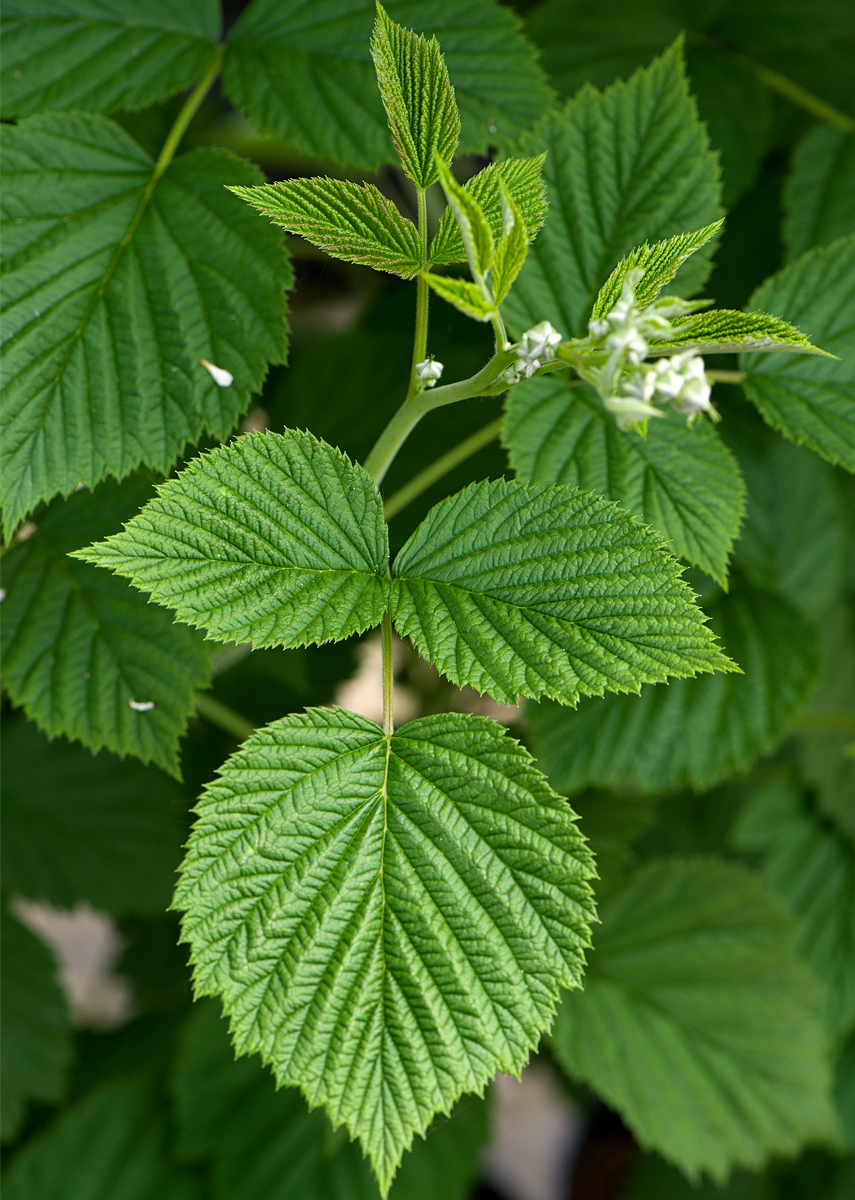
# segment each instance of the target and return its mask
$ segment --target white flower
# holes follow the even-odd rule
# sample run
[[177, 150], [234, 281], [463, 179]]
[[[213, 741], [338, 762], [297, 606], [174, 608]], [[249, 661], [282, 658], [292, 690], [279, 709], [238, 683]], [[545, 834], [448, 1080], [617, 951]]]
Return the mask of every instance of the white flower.
[[703, 359], [687, 351], [657, 362], [654, 367], [656, 398], [671, 405], [676, 411], [691, 417], [702, 411], [711, 411], [711, 388], [706, 378]]
[[218, 386], [223, 388], [231, 386], [233, 382], [233, 376], [230, 372], [211, 363], [204, 359], [200, 359], [201, 364], [211, 375], [214, 381]]
[[423, 389], [432, 388], [440, 378], [444, 368], [443, 364], [431, 358], [417, 364], [415, 368], [416, 378]]
[[538, 366], [543, 362], [554, 360], [556, 347], [560, 344], [563, 339], [562, 335], [552, 326], [550, 322], [545, 320], [525, 332], [520, 341], [514, 348], [519, 359], [525, 362], [532, 362], [537, 361]]

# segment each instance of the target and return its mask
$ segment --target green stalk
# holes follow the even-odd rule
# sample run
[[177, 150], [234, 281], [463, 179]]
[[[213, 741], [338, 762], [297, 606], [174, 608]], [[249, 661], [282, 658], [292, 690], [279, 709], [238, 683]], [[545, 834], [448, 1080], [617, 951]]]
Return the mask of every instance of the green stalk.
[[255, 727], [250, 721], [218, 700], [208, 693], [197, 692], [195, 698], [196, 711], [197, 715], [222, 729], [233, 736], [240, 743], [251, 735]]
[[735, 55], [736, 59], [745, 67], [753, 72], [766, 87], [778, 93], [824, 122], [848, 132], [855, 133], [855, 120], [827, 103], [786, 76], [742, 55]]
[[737, 370], [722, 370], [710, 369], [705, 371], [708, 380], [715, 382], [738, 384], [745, 378], [745, 372]]
[[[418, 385], [416, 366], [427, 358], [427, 343], [429, 304], [429, 286], [423, 272], [417, 277], [416, 317], [413, 355], [410, 379], [407, 394], [407, 400], [416, 394]], [[422, 262], [427, 263], [428, 251], [426, 190], [418, 187], [418, 228], [421, 244]]]
[[386, 519], [389, 520], [434, 483], [499, 436], [504, 418], [498, 418], [458, 444], [418, 474], [407, 484], [394, 493], [386, 502], [384, 508]]
[[393, 731], [393, 694], [394, 682], [392, 628], [391, 611], [388, 607], [381, 622], [382, 650], [383, 693], [383, 726], [384, 734], [387, 738], [391, 738]]

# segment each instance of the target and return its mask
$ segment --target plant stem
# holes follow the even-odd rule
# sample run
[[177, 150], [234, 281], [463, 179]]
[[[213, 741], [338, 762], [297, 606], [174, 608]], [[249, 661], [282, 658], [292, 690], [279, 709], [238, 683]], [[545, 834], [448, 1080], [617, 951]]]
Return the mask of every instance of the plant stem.
[[745, 378], [745, 372], [736, 370], [723, 370], [709, 369], [704, 372], [708, 380], [715, 382], [738, 384]]
[[777, 92], [819, 119], [848, 132], [855, 133], [855, 120], [827, 103], [788, 77], [761, 64], [743, 55], [735, 55], [736, 59], [745, 67], [754, 72], [762, 83], [769, 89]]
[[418, 474], [407, 484], [394, 493], [386, 502], [384, 508], [386, 519], [390, 519], [399, 512], [431, 485], [499, 436], [504, 418], [498, 418], [458, 444]]
[[491, 319], [492, 324], [495, 336], [495, 352], [498, 353], [504, 350], [508, 343], [507, 334], [504, 323], [499, 313], [497, 313]]
[[393, 732], [393, 696], [394, 682], [392, 628], [391, 611], [388, 607], [381, 622], [382, 650], [383, 691], [383, 726], [385, 737], [390, 738]]
[[224, 44], [218, 44], [207, 69], [183, 105], [167, 137], [157, 161], [150, 186], [152, 190], [172, 160], [183, 136], [220, 71], [225, 48]]
[[[427, 341], [429, 306], [429, 287], [423, 271], [417, 278], [416, 317], [413, 355], [410, 379], [407, 394], [407, 400], [416, 394], [418, 383], [416, 372], [416, 366], [427, 358]], [[418, 205], [418, 229], [421, 243], [422, 261], [426, 264], [428, 255], [426, 190], [418, 187], [417, 191]]]
[[197, 715], [222, 729], [236, 738], [239, 742], [245, 740], [254, 731], [255, 727], [250, 721], [221, 702], [208, 693], [196, 692], [195, 701]]

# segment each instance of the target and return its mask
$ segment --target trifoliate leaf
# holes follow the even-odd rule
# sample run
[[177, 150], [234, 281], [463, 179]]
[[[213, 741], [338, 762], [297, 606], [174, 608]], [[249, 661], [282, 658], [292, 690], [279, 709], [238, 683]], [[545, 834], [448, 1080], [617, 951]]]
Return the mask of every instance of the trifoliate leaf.
[[195, 690], [209, 684], [209, 658], [197, 632], [176, 623], [124, 582], [68, 556], [72, 551], [117, 529], [153, 493], [149, 482], [138, 475], [119, 485], [110, 480], [91, 493], [82, 492], [50, 506], [23, 542], [16, 543], [3, 557], [2, 649], [5, 685], [10, 697], [50, 738], [62, 733], [95, 751], [103, 747], [119, 755], [130, 754], [178, 775], [178, 742], [195, 707]]
[[435, 36], [429, 40], [393, 22], [378, 2], [371, 48], [379, 87], [396, 151], [404, 171], [418, 187], [425, 189], [439, 179], [434, 156], [449, 164], [454, 158], [460, 134], [460, 119], [444, 60]]
[[212, 639], [251, 643], [255, 646], [294, 646], [338, 640], [378, 624], [388, 602], [387, 569], [388, 541], [381, 501], [368, 474], [339, 451], [305, 432], [288, 429], [284, 434], [250, 433], [193, 460], [177, 477], [159, 486], [157, 496], [119, 533], [77, 555], [126, 577], [158, 603], [174, 609], [180, 620], [207, 630]]
[[517, 477], [533, 483], [553, 482], [581, 487], [618, 502], [668, 538], [674, 553], [706, 571], [722, 584], [726, 584], [728, 559], [744, 510], [745, 487], [734, 458], [708, 422], [697, 422], [689, 428], [678, 414], [665, 414], [663, 419], [650, 422], [645, 439], [636, 430], [621, 432], [592, 389], [581, 383], [568, 388], [563, 380], [536, 379], [515, 386], [508, 395], [503, 440]]
[[[60, 114], [27, 119], [16, 127], [4, 126], [5, 402], [3, 501], [7, 537], [38, 501], [73, 491], [80, 481], [90, 486], [109, 474], [119, 478], [142, 465], [163, 471], [206, 430], [219, 439], [229, 432], [264, 379], [268, 362], [283, 362], [286, 347], [285, 292], [292, 278], [280, 235], [252, 213], [222, 185], [261, 183], [259, 170], [221, 149], [196, 150], [175, 159], [150, 193], [155, 163], [122, 128], [101, 116]], [[232, 374], [233, 385], [220, 388], [199, 360], [203, 359]]]
[[488, 301], [480, 287], [474, 283], [459, 278], [428, 273], [425, 277], [432, 290], [443, 299], [468, 316], [476, 320], [485, 322], [498, 312], [496, 307]]
[[828, 357], [827, 351], [813, 345], [808, 337], [788, 322], [762, 312], [745, 313], [729, 310], [713, 310], [675, 318], [671, 321], [675, 334], [661, 341], [650, 340], [650, 352], [652, 356], [670, 355], [676, 352], [692, 350], [699, 354], [771, 351], [818, 355]]
[[44, 110], [69, 109], [92, 111], [131, 110], [142, 108], [190, 86], [207, 69], [220, 34], [220, 15], [217, 0], [192, 0], [178, 5], [167, 0], [147, 0], [144, 6], [133, 0], [12, 0], [4, 5], [3, 24], [4, 58], [2, 77], [3, 117], [24, 116]]
[[447, 165], [437, 160], [438, 174], [448, 205], [459, 231], [473, 277], [477, 279], [483, 277], [489, 269], [493, 261], [494, 245], [492, 231], [478, 200], [473, 192], [458, 184]]
[[[522, 153], [531, 154], [547, 151], [544, 169], [549, 207], [547, 219], [506, 304], [507, 317], [519, 332], [546, 318], [567, 336], [584, 334], [596, 297], [619, 261], [635, 247], [708, 226], [722, 216], [718, 204], [718, 167], [689, 92], [679, 42], [626, 83], [617, 82], [602, 93], [587, 86], [562, 109], [548, 116], [518, 143]], [[684, 295], [696, 291], [708, 273], [711, 242], [680, 267], [672, 288]]]
[[638, 306], [646, 306], [655, 300], [664, 286], [671, 282], [680, 266], [696, 251], [706, 244], [717, 234], [724, 221], [720, 220], [693, 232], [680, 234], [651, 246], [646, 243], [633, 249], [617, 266], [599, 292], [591, 314], [594, 319], [603, 317], [611, 310], [620, 298], [624, 280], [631, 270], [643, 270], [643, 275], [633, 289]]
[[6, 886], [12, 893], [71, 910], [80, 900], [116, 915], [161, 913], [168, 907], [185, 832], [180, 818], [185, 805], [180, 789], [162, 773], [135, 763], [124, 763], [103, 751], [94, 757], [87, 750], [60, 737], [50, 743], [28, 722], [17, 720], [4, 727], [4, 832], [1, 861]]
[[593, 910], [590, 889], [591, 860], [567, 803], [550, 791], [528, 754], [493, 721], [468, 715], [442, 714], [410, 722], [387, 741], [376, 723], [340, 709], [314, 709], [276, 722], [252, 735], [203, 794], [174, 904], [185, 911], [183, 934], [191, 945], [197, 995], [222, 994], [238, 1053], [260, 1053], [282, 1085], [298, 1085], [311, 1105], [324, 1104], [334, 1125], [343, 1122], [368, 1153], [384, 1193], [414, 1134], [424, 1132], [436, 1112], [447, 1112], [463, 1091], [480, 1091], [496, 1070], [518, 1071], [550, 1021], [559, 988], [578, 986]]
[[56, 977], [57, 967], [50, 949], [34, 934], [4, 909], [0, 918], [2, 933], [2, 1037], [4, 1052], [2, 1083], [2, 1137], [4, 1141], [15, 1136], [23, 1121], [29, 1100], [50, 1104], [62, 1099], [72, 1055], [72, 1047], [66, 1002]]
[[237, 187], [229, 189], [291, 233], [298, 234], [334, 257], [408, 278], [414, 277], [425, 266], [416, 228], [374, 185], [317, 177], [247, 188]]
[[835, 1139], [836, 1121], [830, 1097], [830, 1074], [819, 1010], [818, 987], [791, 953], [792, 925], [752, 875], [742, 867], [712, 859], [688, 857], [653, 861], [638, 871], [621, 893], [605, 904], [583, 991], [565, 997], [551, 1039], [556, 1058], [572, 1077], [585, 1081], [619, 1112], [643, 1147], [657, 1150], [696, 1181], [704, 1170], [721, 1184], [735, 1165], [757, 1168], [772, 1154], [792, 1155], [810, 1141]]
[[855, 325], [850, 317], [855, 301], [855, 234], [811, 251], [766, 281], [753, 295], [749, 308], [775, 314], [793, 322], [828, 353], [837, 355], [840, 361], [812, 356], [752, 355], [739, 360], [745, 375], [743, 387], [748, 398], [757, 406], [767, 423], [794, 442], [805, 445], [828, 460], [855, 472]]
[[791, 172], [784, 187], [783, 200], [785, 215], [782, 230], [788, 261], [793, 261], [810, 248], [825, 245], [855, 231], [855, 139], [850, 132], [819, 124], [802, 139], [794, 153]]
[[409, 637], [422, 655], [458, 686], [470, 686], [501, 701], [515, 704], [519, 696], [550, 696], [572, 704], [583, 694], [637, 690], [642, 682], [729, 668], [730, 663], [719, 651], [673, 558], [667, 553], [660, 537], [614, 504], [574, 488], [485, 479], [436, 504], [397, 556], [393, 569], [392, 614], [399, 634]]
[[816, 640], [811, 626], [782, 598], [760, 590], [740, 588], [709, 605], [712, 630], [721, 636], [723, 649], [745, 674], [718, 675], [641, 689], [641, 696], [583, 700], [575, 712], [549, 703], [527, 707], [531, 746], [554, 787], [569, 794], [588, 786], [620, 787], [629, 784], [650, 792], [688, 785], [701, 790], [749, 766], [763, 752], [772, 749], [785, 733], [790, 720], [806, 698], [818, 667]]
[[528, 249], [528, 240], [526, 228], [520, 211], [509, 192], [502, 185], [503, 210], [505, 217], [503, 234], [496, 247], [491, 277], [491, 288], [495, 302], [499, 304], [507, 295], [525, 260]]
[[[495, 241], [501, 238], [503, 231], [503, 215], [501, 199], [501, 185], [505, 187], [522, 214], [528, 241], [532, 241], [544, 223], [547, 206], [542, 175], [545, 153], [529, 158], [517, 158], [491, 164], [466, 182], [463, 189], [473, 195], [489, 224]], [[430, 247], [429, 257], [432, 264], [449, 264], [465, 261], [467, 257], [460, 231], [452, 211], [449, 207], [443, 213]]]

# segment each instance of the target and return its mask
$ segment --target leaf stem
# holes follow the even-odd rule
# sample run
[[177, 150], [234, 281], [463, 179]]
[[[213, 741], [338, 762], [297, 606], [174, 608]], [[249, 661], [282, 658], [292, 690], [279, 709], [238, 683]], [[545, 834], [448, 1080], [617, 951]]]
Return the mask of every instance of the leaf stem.
[[855, 133], [855, 120], [826, 102], [786, 76], [742, 55], [733, 56], [745, 67], [753, 72], [766, 87], [782, 95], [798, 106], [806, 110], [819, 119], [848, 132]]
[[236, 738], [240, 742], [249, 737], [255, 728], [252, 722], [224, 704], [208, 693], [197, 692], [195, 696], [195, 703], [197, 715], [222, 729]]
[[384, 734], [387, 738], [391, 738], [393, 731], [393, 699], [394, 681], [391, 609], [387, 608], [381, 623], [382, 650], [383, 694], [383, 726]]
[[419, 473], [408, 483], [396, 491], [386, 502], [383, 508], [388, 521], [434, 483], [499, 436], [504, 419], [500, 417], [462, 441]]
[[183, 105], [165, 141], [157, 161], [150, 186], [152, 190], [170, 163], [188, 127], [218, 75], [221, 67], [225, 48], [224, 44], [218, 44], [215, 49], [209, 66]]
[[745, 378], [745, 372], [737, 370], [727, 370], [707, 369], [705, 372], [707, 379], [712, 382], [716, 382], [738, 384]]
[[[407, 400], [416, 395], [418, 383], [416, 372], [416, 366], [427, 358], [427, 342], [430, 289], [423, 270], [417, 278], [416, 317], [413, 356], [410, 379], [407, 394]], [[421, 243], [422, 261], [426, 264], [428, 255], [426, 190], [418, 187], [418, 229]]]
[[504, 350], [508, 344], [507, 332], [502, 317], [497, 311], [491, 320], [495, 336], [495, 348], [496, 354]]

